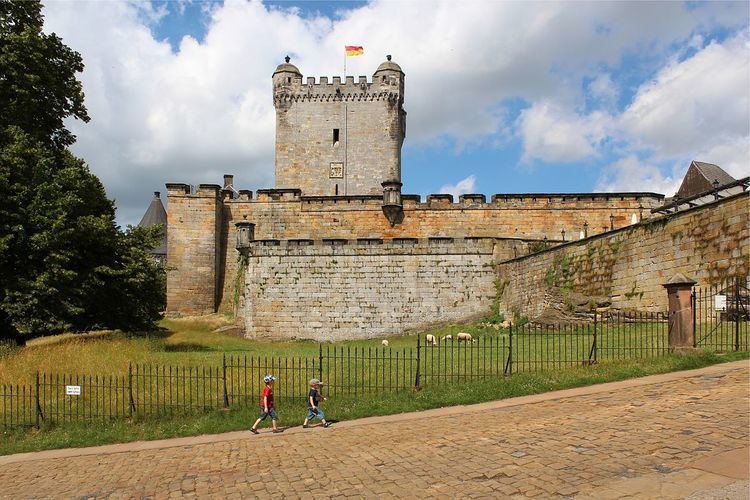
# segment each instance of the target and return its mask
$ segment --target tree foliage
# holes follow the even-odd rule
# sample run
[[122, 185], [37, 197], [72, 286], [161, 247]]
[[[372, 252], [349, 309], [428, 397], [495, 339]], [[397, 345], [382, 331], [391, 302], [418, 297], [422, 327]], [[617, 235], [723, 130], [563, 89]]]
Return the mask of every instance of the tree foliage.
[[65, 127], [64, 120], [72, 116], [88, 122], [81, 85], [75, 75], [83, 69], [80, 55], [65, 46], [57, 36], [42, 33], [41, 5], [37, 2], [1, 1], [0, 6], [0, 338], [21, 338], [66, 330], [83, 330], [100, 327], [117, 328], [149, 328], [158, 317], [163, 304], [164, 272], [147, 252], [157, 244], [157, 229], [130, 228], [125, 232], [120, 231], [115, 222], [115, 210], [100, 181], [81, 160], [73, 156], [66, 148], [76, 139]]
[[89, 117], [85, 108], [81, 81], [77, 81], [76, 74], [84, 70], [81, 55], [67, 47], [57, 35], [42, 33], [43, 21], [41, 13], [41, 4], [37, 1], [3, 0], [0, 4], [0, 104], [0, 127], [4, 128], [10, 125], [16, 125], [42, 142], [50, 142], [57, 146], [68, 146], [75, 141], [75, 137], [64, 125], [64, 120], [71, 116], [89, 122]]

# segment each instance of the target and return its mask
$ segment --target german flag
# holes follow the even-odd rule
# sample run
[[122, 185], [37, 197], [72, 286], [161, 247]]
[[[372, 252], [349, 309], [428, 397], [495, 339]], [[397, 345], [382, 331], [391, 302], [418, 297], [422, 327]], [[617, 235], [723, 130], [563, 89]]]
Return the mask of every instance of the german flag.
[[356, 56], [361, 55], [365, 52], [364, 51], [362, 46], [345, 46], [346, 57], [347, 56]]

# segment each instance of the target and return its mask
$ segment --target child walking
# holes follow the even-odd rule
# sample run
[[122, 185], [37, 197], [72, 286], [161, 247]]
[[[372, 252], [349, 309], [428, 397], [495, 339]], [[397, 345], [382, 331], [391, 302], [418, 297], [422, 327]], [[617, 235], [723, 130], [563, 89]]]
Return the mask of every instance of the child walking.
[[308, 395], [308, 413], [305, 419], [302, 428], [308, 428], [308, 422], [316, 418], [320, 420], [324, 427], [329, 427], [330, 423], [325, 420], [324, 412], [318, 407], [319, 399], [325, 401], [328, 399], [320, 393], [321, 386], [324, 385], [319, 379], [313, 379], [309, 381], [311, 388]]
[[250, 430], [254, 434], [258, 434], [257, 426], [270, 415], [272, 421], [273, 433], [283, 432], [277, 428], [277, 414], [274, 406], [273, 387], [276, 377], [269, 374], [264, 377], [265, 387], [262, 393], [261, 400], [261, 414]]

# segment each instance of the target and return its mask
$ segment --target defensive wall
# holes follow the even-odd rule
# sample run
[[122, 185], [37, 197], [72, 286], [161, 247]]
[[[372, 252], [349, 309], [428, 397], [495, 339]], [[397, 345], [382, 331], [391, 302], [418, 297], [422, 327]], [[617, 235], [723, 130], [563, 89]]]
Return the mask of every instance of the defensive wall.
[[443, 322], [458, 321], [487, 314], [495, 292], [494, 283], [495, 277], [493, 257], [496, 241], [491, 238], [460, 240], [435, 238], [424, 240], [405, 239], [387, 240], [328, 240], [321, 243], [256, 242], [247, 251], [244, 295], [240, 309], [243, 313], [246, 336], [253, 338], [303, 338], [329, 341], [393, 335]]
[[235, 223], [244, 220], [255, 224], [255, 240], [305, 240], [320, 242], [324, 239], [339, 239], [450, 238], [483, 237], [508, 239], [515, 242], [506, 258], [528, 252], [528, 241], [547, 241], [552, 244], [564, 239], [578, 238], [585, 226], [589, 235], [630, 224], [633, 218], [648, 217], [649, 209], [663, 204], [663, 196], [651, 193], [521, 194], [496, 194], [488, 201], [484, 195], [462, 195], [456, 203], [450, 195], [430, 195], [423, 201], [419, 195], [403, 195], [404, 220], [392, 228], [382, 211], [382, 196], [305, 197], [296, 189], [259, 190], [254, 197], [250, 191], [240, 191], [237, 196], [217, 185], [201, 185], [194, 191], [187, 184], [168, 184], [168, 249], [169, 255], [167, 312], [171, 314], [200, 314], [233, 310], [238, 270], [238, 254], [235, 248]]
[[573, 292], [588, 297], [605, 298], [613, 308], [643, 311], [667, 311], [667, 295], [662, 285], [678, 272], [704, 285], [710, 285], [730, 276], [747, 276], [750, 272], [750, 240], [748, 221], [750, 194], [742, 193], [679, 212], [646, 220], [639, 224], [557, 246], [551, 249], [505, 262], [497, 266], [500, 292], [500, 310], [508, 314], [519, 313], [534, 319], [552, 305], [551, 301], [566, 301], [566, 296]]

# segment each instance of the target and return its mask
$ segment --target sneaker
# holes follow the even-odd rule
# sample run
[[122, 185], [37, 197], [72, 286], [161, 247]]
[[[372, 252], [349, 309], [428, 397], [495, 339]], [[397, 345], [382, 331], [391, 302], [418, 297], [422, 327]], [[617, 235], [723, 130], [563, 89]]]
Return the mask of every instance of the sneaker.
[[275, 429], [271, 432], [276, 433], [281, 433], [284, 431], [281, 429]]
[[251, 427], [250, 432], [257, 435], [258, 434], [260, 433], [256, 430], [257, 429], [252, 428]]
[[308, 427], [308, 425], [304, 425], [303, 423], [302, 427], [303, 429], [307, 429]]
[[331, 423], [330, 422], [326, 422], [324, 425], [324, 428], [327, 428], [331, 426]]

